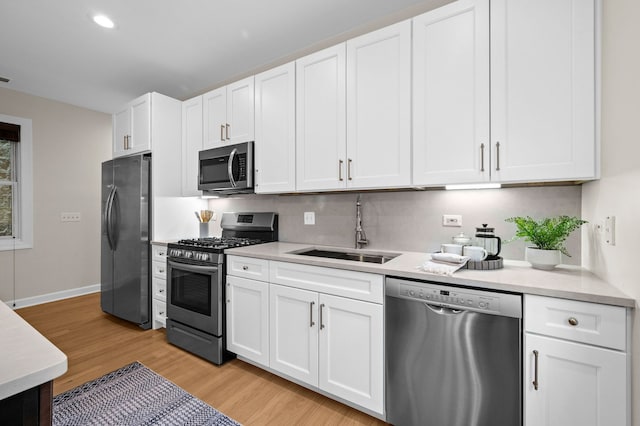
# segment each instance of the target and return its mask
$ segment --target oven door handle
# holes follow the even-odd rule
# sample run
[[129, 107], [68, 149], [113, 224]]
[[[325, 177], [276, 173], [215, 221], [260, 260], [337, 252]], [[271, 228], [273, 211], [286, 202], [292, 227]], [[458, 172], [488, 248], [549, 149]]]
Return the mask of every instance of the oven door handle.
[[202, 266], [189, 264], [168, 260], [168, 265], [173, 268], [180, 269], [192, 272], [199, 272], [210, 273], [218, 271], [218, 266]]

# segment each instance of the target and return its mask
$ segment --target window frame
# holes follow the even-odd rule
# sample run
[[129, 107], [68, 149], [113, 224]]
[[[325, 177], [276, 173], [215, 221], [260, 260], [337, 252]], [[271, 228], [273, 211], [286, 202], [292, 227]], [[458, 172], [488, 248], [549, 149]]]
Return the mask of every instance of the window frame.
[[15, 124], [20, 126], [20, 142], [16, 144], [15, 155], [17, 164], [14, 165], [16, 169], [17, 190], [13, 195], [13, 202], [14, 210], [12, 213], [12, 217], [17, 226], [13, 233], [14, 237], [0, 237], [0, 251], [19, 249], [26, 249], [33, 248], [33, 166], [32, 121], [31, 119], [0, 114], [0, 121]]

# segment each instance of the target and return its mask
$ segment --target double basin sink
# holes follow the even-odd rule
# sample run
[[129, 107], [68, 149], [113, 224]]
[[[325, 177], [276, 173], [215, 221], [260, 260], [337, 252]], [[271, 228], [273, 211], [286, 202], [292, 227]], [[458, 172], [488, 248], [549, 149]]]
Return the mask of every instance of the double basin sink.
[[331, 250], [323, 250], [314, 248], [312, 249], [305, 249], [300, 251], [296, 251], [289, 253], [292, 254], [316, 257], [327, 258], [360, 262], [383, 264], [400, 255], [398, 254], [392, 254], [388, 253], [382, 254], [367, 252], [355, 252]]

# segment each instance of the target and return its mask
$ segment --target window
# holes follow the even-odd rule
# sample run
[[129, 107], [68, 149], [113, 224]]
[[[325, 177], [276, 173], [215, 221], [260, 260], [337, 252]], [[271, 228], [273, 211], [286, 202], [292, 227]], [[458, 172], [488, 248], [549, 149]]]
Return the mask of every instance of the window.
[[33, 242], [32, 149], [32, 123], [30, 119], [9, 116], [0, 114], [0, 250], [32, 248]]

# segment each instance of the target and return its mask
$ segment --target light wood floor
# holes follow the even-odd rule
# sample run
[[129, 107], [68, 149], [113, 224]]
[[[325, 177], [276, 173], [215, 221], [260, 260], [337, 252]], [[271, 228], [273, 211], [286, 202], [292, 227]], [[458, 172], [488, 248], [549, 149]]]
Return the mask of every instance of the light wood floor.
[[385, 425], [381, 421], [239, 360], [233, 360], [221, 366], [217, 366], [167, 343], [164, 330], [143, 330], [136, 326], [103, 313], [100, 308], [99, 293], [88, 295], [16, 310], [20, 315], [68, 356], [68, 372], [54, 381], [54, 395], [101, 376], [134, 361], [138, 361], [235, 420], [246, 425]]

